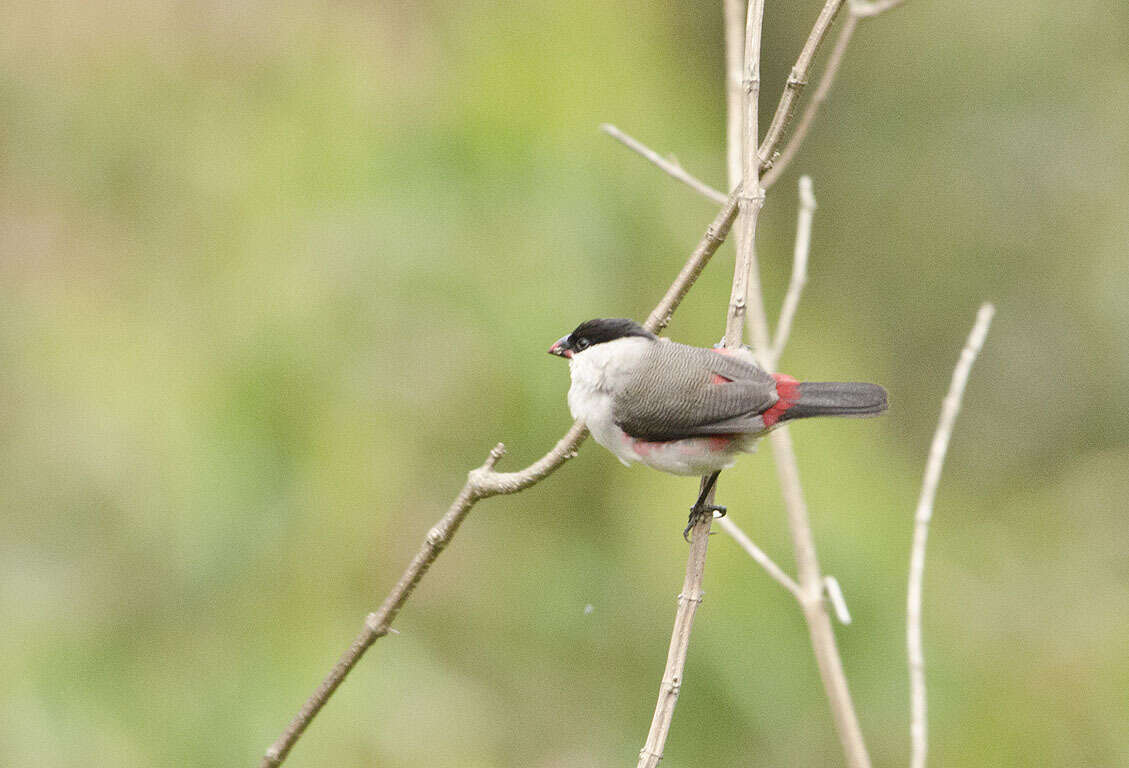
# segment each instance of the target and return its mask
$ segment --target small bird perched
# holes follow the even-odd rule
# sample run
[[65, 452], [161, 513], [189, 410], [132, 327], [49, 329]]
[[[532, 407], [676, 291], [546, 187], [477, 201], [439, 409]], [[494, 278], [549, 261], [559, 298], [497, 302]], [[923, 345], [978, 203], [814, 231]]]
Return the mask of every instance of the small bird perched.
[[739, 453], [751, 451], [758, 438], [786, 421], [815, 416], [874, 416], [887, 409], [887, 392], [876, 384], [799, 382], [784, 374], [770, 374], [758, 366], [749, 349], [698, 348], [663, 339], [629, 319], [594, 319], [583, 323], [551, 346], [549, 353], [570, 359], [571, 386], [567, 398], [572, 416], [585, 422], [594, 439], [627, 465], [637, 461], [662, 471], [679, 475], [710, 475], [690, 513], [684, 537], [702, 514], [725, 513], [725, 508], [704, 503], [721, 470], [733, 466]]

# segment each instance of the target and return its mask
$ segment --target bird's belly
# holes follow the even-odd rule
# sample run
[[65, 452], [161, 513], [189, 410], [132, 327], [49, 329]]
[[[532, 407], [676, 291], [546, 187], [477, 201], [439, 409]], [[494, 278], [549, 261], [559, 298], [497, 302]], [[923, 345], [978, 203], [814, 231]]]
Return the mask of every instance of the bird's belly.
[[631, 441], [631, 447], [638, 461], [658, 470], [678, 475], [701, 475], [728, 468], [734, 464], [739, 453], [750, 450], [754, 441], [746, 435], [719, 435], [688, 438], [674, 441], [652, 442], [637, 439]]

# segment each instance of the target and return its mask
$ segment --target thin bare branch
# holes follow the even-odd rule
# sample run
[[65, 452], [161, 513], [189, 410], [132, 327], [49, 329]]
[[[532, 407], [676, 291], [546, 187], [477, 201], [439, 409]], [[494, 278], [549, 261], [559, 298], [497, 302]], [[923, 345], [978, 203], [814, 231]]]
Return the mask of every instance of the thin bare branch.
[[745, 41], [746, 7], [744, 0], [723, 0], [727, 133], [727, 169], [728, 189], [734, 189], [740, 184], [743, 172], [742, 152], [743, 140], [743, 91], [742, 81]]
[[[362, 630], [325, 679], [280, 736], [266, 752], [260, 764], [264, 768], [272, 768], [281, 764], [302, 734], [371, 645], [378, 639], [391, 631], [391, 624], [431, 565], [447, 545], [475, 503], [492, 496], [519, 492], [542, 480], [575, 455], [588, 433], [582, 422], [577, 421], [546, 455], [519, 472], [495, 472], [494, 467], [505, 451], [499, 443], [482, 466], [468, 473], [468, 479], [446, 513], [428, 533], [421, 547], [379, 609], [366, 617]], [[737, 214], [739, 189], [728, 198], [664, 296], [646, 320], [645, 326], [654, 332], [661, 332], [668, 324], [672, 315], [727, 235]]]
[[599, 127], [603, 132], [615, 139], [654, 164], [669, 175], [694, 189], [694, 190], [716, 202], [723, 203], [727, 202], [727, 195], [717, 190], [688, 173], [676, 160], [664, 158], [656, 152], [629, 135], [623, 132], [614, 125], [605, 123]]
[[[733, 195], [739, 201], [742, 238], [739, 242], [730, 303], [727, 314], [724, 344], [727, 349], [741, 347], [744, 313], [750, 289], [749, 276], [753, 259], [752, 252], [757, 217], [763, 198], [758, 181], [759, 166], [755, 154], [757, 131], [756, 115], [760, 78], [760, 45], [764, 0], [749, 0], [746, 26], [744, 70], [745, 116], [744, 134], [749, 149], [742, 182]], [[694, 525], [684, 584], [680, 597], [666, 664], [651, 726], [639, 757], [638, 768], [656, 768], [662, 758], [681, 684], [694, 617], [702, 598], [702, 584], [711, 518], [705, 517]], [[706, 503], [712, 503], [715, 491], [711, 491]]]
[[769, 434], [794, 546], [799, 582], [803, 596], [802, 607], [814, 653], [830, 706], [834, 722], [850, 768], [869, 768], [871, 764], [851, 698], [833, 630], [822, 596], [823, 582], [790, 434], [786, 426]]
[[817, 206], [810, 177], [804, 174], [799, 181], [799, 201], [792, 273], [777, 325], [772, 351], [773, 367], [781, 355], [788, 341], [792, 324], [807, 277], [807, 269], [814, 212]]
[[672, 315], [720, 245], [724, 242], [737, 215], [741, 191], [739, 187], [730, 196], [726, 203], [709, 226], [700, 242], [662, 299], [648, 317], [643, 325], [658, 334], [667, 327]]
[[656, 768], [662, 758], [664, 748], [683, 679], [682, 675], [695, 613], [703, 598], [702, 583], [708, 544], [711, 520], [707, 515], [692, 528], [692, 536], [683, 587], [678, 597], [678, 605], [665, 669], [651, 726], [645, 743], [639, 754], [638, 768]]
[[811, 67], [819, 47], [829, 30], [844, 1], [842, 0], [827, 0], [818, 17], [790, 73], [781, 98], [758, 152], [762, 172], [773, 163], [773, 153], [787, 125], [792, 119], [796, 102], [802, 90], [806, 86]]
[[849, 12], [825, 65], [815, 92], [805, 108], [785, 147], [775, 159], [771, 161], [762, 181], [764, 188], [768, 189], [776, 182], [794, 158], [805, 139], [839, 72], [843, 58], [860, 19], [876, 16], [901, 4], [905, 0], [884, 0], [868, 3], [863, 0], [848, 0]]
[[[771, 433], [769, 439], [771, 443], [795, 552], [802, 607], [814, 653], [849, 768], [870, 768], [870, 760], [850, 695], [830, 620], [823, 599], [823, 582], [790, 434], [786, 425]], [[772, 158], [773, 149], [789, 119], [792, 107], [809, 69], [816, 50], [841, 4], [841, 0], [828, 0], [808, 39], [790, 79], [769, 132], [755, 159]], [[775, 351], [770, 334], [752, 242], [745, 243], [746, 225], [743, 219], [737, 226], [737, 243], [739, 254], [745, 246], [750, 257], [748, 282], [749, 286], [747, 313], [755, 351], [762, 363], [772, 362]], [[744, 195], [743, 199], [763, 199], [763, 189], [758, 183], [754, 188], [748, 184], [749, 149], [746, 145], [746, 190], [752, 189], [756, 195]]]
[[759, 183], [760, 168], [757, 157], [759, 95], [761, 83], [760, 56], [764, 0], [749, 0], [745, 37], [745, 64], [742, 84], [745, 91], [742, 159], [743, 163], [740, 202], [740, 215], [737, 224], [737, 235], [735, 267], [725, 333], [725, 346], [733, 349], [742, 343], [744, 323], [750, 301], [755, 303], [763, 314], [763, 299], [755, 264], [755, 234], [760, 211], [764, 201], [764, 192]]
[[927, 704], [922, 643], [921, 615], [923, 580], [926, 546], [935, 497], [953, 427], [961, 406], [964, 391], [973, 365], [984, 343], [995, 310], [992, 304], [984, 303], [980, 308], [975, 322], [953, 372], [949, 390], [944, 400], [926, 466], [923, 483], [915, 514], [915, 526], [909, 571], [907, 595], [907, 646], [911, 691], [911, 768], [925, 768], [927, 752]]
[[717, 521], [720, 527], [724, 529], [738, 544], [755, 561], [776, 581], [793, 595], [798, 601], [802, 601], [802, 595], [799, 585], [787, 574], [762, 550], [747, 535], [730, 517], [726, 516]]
[[806, 137], [838, 74], [844, 55], [858, 24], [858, 17], [851, 12], [842, 27], [826, 63], [816, 89], [806, 106], [796, 127], [784, 148], [765, 173], [763, 184], [765, 188], [771, 187], [792, 161]]

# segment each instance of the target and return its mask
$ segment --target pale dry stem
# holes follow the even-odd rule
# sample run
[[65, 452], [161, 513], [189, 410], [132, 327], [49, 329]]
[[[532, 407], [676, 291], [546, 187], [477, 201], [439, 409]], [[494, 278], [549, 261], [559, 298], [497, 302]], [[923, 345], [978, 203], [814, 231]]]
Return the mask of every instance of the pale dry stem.
[[995, 310], [992, 304], [984, 303], [980, 308], [975, 322], [953, 372], [949, 390], [943, 402], [938, 424], [932, 440], [921, 491], [915, 514], [915, 527], [910, 562], [907, 595], [907, 651], [911, 690], [911, 768], [925, 768], [927, 752], [927, 703], [922, 642], [921, 615], [924, 564], [929, 527], [938, 486], [953, 427], [961, 406], [964, 391], [973, 365], [984, 343]]
[[[757, 218], [763, 198], [758, 181], [759, 165], [756, 160], [756, 116], [760, 77], [760, 48], [764, 0], [750, 0], [746, 22], [744, 71], [745, 105], [745, 134], [749, 149], [741, 185], [734, 194], [740, 205], [740, 233], [730, 302], [727, 313], [724, 346], [731, 349], [741, 347], [745, 309], [749, 298], [752, 252]], [[694, 525], [683, 590], [680, 596], [668, 656], [651, 725], [636, 768], [655, 768], [662, 758], [683, 678], [683, 674], [694, 617], [700, 601], [711, 518], [706, 517]], [[706, 502], [712, 504], [716, 486]]]

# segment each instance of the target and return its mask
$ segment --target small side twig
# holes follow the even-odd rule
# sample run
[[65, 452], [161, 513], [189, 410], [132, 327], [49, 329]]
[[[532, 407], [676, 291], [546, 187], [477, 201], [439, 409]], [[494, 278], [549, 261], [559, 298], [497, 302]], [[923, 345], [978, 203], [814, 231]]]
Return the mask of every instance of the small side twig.
[[[305, 703], [286, 729], [265, 753], [260, 764], [262, 768], [273, 768], [281, 764], [306, 729], [371, 645], [391, 631], [391, 624], [431, 565], [447, 545], [475, 503], [492, 496], [519, 492], [542, 480], [575, 455], [588, 433], [582, 422], [577, 421], [546, 455], [519, 472], [500, 473], [493, 469], [505, 450], [499, 443], [482, 466], [470, 472], [466, 482], [446, 513], [428, 533], [421, 547], [379, 609], [367, 616], [361, 631], [315, 692]], [[682, 269], [643, 325], [657, 334], [668, 325], [672, 315], [727, 235], [737, 214], [740, 189], [731, 195], [708, 228]]]
[[793, 595], [798, 601], [802, 601], [802, 595], [799, 585], [786, 573], [762, 550], [749, 537], [730, 517], [726, 515], [717, 522], [738, 544], [755, 561], [776, 581]]
[[772, 368], [782, 354], [789, 338], [791, 327], [807, 277], [807, 270], [811, 239], [812, 223], [817, 206], [810, 177], [806, 175], [799, 179], [799, 204], [792, 271], [789, 285], [781, 310], [772, 347]]
[[915, 525], [910, 564], [907, 594], [907, 651], [911, 690], [911, 768], [925, 768], [927, 752], [927, 704], [922, 643], [921, 615], [923, 580], [926, 546], [935, 497], [954, 424], [960, 409], [964, 391], [973, 365], [983, 345], [995, 310], [993, 304], [985, 303], [979, 309], [976, 321], [969, 335], [953, 374], [948, 392], [943, 402], [938, 424], [932, 441], [921, 491], [915, 514]]
[[612, 124], [605, 123], [600, 126], [601, 131], [618, 141], [657, 166], [669, 175], [689, 186], [696, 191], [716, 202], [725, 203], [728, 196], [688, 173], [676, 160], [664, 158], [638, 140], [622, 131]]

